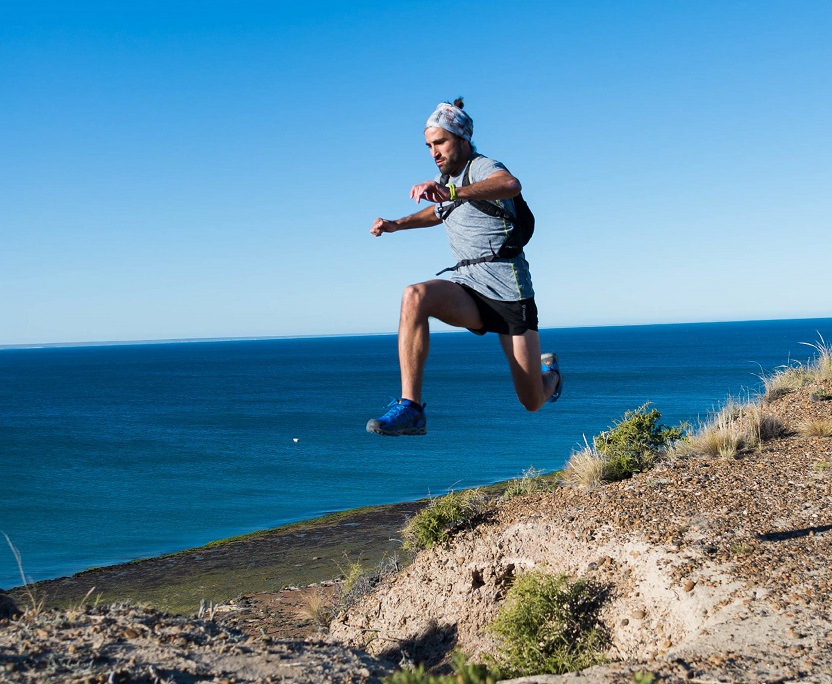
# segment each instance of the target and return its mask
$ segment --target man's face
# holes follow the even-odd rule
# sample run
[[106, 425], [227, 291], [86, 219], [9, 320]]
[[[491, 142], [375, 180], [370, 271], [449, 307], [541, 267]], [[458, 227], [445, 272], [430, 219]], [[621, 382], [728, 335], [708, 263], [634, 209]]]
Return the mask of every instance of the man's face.
[[425, 130], [426, 144], [432, 157], [442, 173], [451, 176], [456, 175], [462, 170], [470, 155], [470, 145], [466, 140], [454, 135], [442, 128], [436, 127], [430, 127]]

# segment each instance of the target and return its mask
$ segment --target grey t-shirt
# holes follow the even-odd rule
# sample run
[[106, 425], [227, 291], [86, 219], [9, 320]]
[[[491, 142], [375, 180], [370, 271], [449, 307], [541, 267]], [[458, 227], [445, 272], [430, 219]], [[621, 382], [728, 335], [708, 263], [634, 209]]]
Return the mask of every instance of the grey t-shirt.
[[[444, 224], [456, 262], [479, 258], [498, 251], [504, 242], [512, 225], [507, 221], [484, 213], [466, 201], [458, 206], [444, 218]], [[488, 298], [505, 301], [516, 301], [534, 296], [529, 266], [522, 252], [511, 260], [499, 260], [464, 266], [452, 272], [451, 280], [468, 286]], [[485, 180], [498, 170], [508, 170], [502, 163], [479, 155], [472, 160], [469, 175], [470, 184]], [[498, 201], [508, 211], [514, 214], [514, 204], [512, 198]], [[442, 219], [449, 203], [439, 203], [435, 209], [437, 217]], [[447, 181], [461, 187], [465, 169], [458, 174]]]

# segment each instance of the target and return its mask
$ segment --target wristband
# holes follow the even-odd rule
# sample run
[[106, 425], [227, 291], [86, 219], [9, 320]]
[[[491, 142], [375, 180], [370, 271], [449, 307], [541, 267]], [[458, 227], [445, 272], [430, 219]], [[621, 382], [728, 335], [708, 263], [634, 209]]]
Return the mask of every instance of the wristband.
[[451, 201], [456, 201], [457, 198], [456, 187], [454, 184], [449, 184], [448, 186], [450, 198]]

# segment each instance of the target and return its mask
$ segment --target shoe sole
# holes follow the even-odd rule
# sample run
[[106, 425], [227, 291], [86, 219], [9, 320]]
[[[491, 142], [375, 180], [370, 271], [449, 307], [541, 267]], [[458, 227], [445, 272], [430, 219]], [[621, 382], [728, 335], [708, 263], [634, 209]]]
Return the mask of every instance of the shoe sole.
[[558, 373], [558, 381], [556, 385], [552, 396], [547, 401], [547, 403], [554, 403], [561, 397], [563, 388], [563, 374], [559, 367], [558, 358], [556, 354], [552, 353], [545, 353], [541, 355], [541, 363], [548, 365], [553, 363], [554, 367], [548, 367], [545, 372], [551, 372], [553, 371]]
[[427, 432], [426, 427], [408, 428], [401, 431], [387, 431], [377, 425], [373, 425], [374, 421], [371, 420], [366, 427], [367, 432], [384, 436], [392, 436], [394, 437], [403, 435], [424, 436]]
[[557, 401], [562, 395], [563, 387], [563, 376], [559, 369], [557, 369], [558, 377], [558, 381], [555, 387], [553, 394], [547, 401], [549, 403], [553, 403]]

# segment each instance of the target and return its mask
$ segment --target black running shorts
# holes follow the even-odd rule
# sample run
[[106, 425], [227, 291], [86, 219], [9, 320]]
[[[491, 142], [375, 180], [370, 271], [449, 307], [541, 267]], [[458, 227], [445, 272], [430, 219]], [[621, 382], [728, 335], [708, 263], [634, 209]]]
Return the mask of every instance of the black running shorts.
[[505, 301], [490, 299], [466, 285], [459, 283], [462, 288], [471, 296], [477, 306], [483, 325], [480, 329], [468, 329], [478, 335], [483, 335], [489, 332], [511, 335], [522, 335], [528, 330], [538, 330], [538, 311], [533, 297], [515, 301]]

